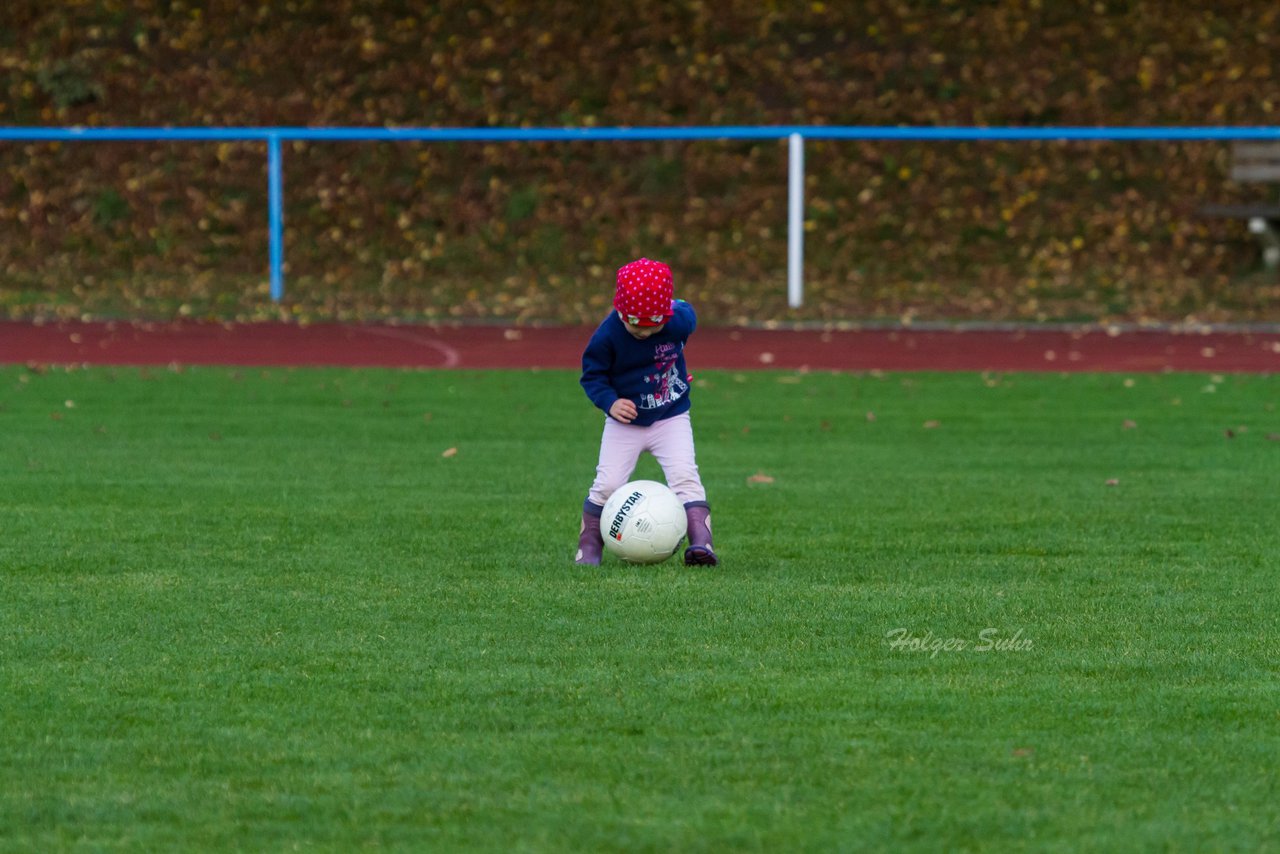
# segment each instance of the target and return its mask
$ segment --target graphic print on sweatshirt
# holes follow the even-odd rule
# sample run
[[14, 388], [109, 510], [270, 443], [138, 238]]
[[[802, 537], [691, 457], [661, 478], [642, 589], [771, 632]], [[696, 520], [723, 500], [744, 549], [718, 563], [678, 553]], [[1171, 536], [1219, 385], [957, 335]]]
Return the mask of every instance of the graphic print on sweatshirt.
[[688, 391], [687, 379], [680, 377], [676, 366], [683, 345], [676, 343], [661, 343], [655, 345], [654, 357], [655, 361], [653, 373], [645, 375], [644, 380], [647, 386], [652, 386], [652, 390], [639, 396], [637, 407], [642, 410], [659, 409], [683, 397]]

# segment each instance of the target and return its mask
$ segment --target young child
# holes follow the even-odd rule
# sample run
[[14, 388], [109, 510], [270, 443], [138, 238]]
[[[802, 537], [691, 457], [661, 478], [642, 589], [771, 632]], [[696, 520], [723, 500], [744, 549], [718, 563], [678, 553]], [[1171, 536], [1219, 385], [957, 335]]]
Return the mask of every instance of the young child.
[[576, 564], [600, 564], [603, 546], [600, 523], [603, 506], [613, 492], [630, 480], [641, 453], [648, 450], [662, 467], [668, 485], [685, 505], [688, 524], [688, 545], [684, 553], [685, 565], [719, 565], [712, 543], [708, 502], [695, 460], [695, 450], [690, 418], [689, 378], [682, 349], [697, 325], [695, 312], [687, 302], [673, 299], [673, 277], [668, 265], [642, 257], [618, 269], [613, 310], [594, 332], [583, 354], [582, 386], [591, 401], [606, 414], [596, 475], [585, 501]]

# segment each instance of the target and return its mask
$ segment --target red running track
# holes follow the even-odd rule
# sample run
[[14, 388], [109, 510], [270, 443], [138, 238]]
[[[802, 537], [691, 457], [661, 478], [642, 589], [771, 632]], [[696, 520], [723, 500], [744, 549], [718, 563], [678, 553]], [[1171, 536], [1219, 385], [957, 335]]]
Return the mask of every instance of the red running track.
[[[591, 330], [583, 327], [518, 327], [455, 325], [376, 325], [180, 322], [57, 322], [35, 323], [0, 321], [0, 363], [131, 365], [370, 366], [426, 368], [579, 368], [581, 352]], [[831, 370], [1105, 371], [1120, 372], [1187, 371], [1271, 373], [1280, 370], [1280, 333], [1269, 331], [1074, 330], [1029, 328], [970, 330], [907, 329], [831, 330], [774, 330], [703, 327], [689, 342], [688, 352], [691, 369], [744, 369], [757, 368]]]

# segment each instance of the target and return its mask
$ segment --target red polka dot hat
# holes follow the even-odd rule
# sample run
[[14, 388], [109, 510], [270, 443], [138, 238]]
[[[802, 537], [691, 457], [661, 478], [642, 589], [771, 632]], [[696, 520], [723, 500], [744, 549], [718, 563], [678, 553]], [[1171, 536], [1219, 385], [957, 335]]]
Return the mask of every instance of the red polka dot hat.
[[667, 322], [672, 315], [673, 287], [673, 277], [669, 265], [643, 257], [621, 267], [617, 273], [617, 283], [613, 306], [621, 314], [624, 321], [632, 325], [647, 327], [657, 326]]

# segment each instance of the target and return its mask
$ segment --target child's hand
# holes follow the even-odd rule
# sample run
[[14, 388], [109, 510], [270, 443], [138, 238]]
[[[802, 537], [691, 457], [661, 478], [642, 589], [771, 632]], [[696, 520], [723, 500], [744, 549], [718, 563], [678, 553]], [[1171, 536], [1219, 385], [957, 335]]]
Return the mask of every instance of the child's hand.
[[638, 413], [635, 405], [631, 400], [620, 398], [611, 405], [609, 415], [621, 423], [629, 423], [635, 419]]

